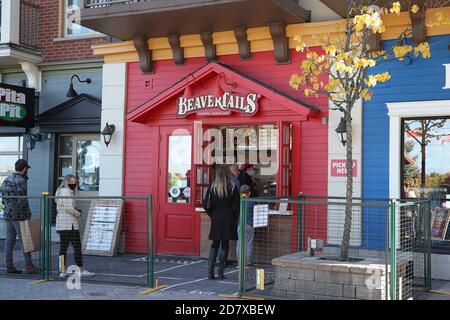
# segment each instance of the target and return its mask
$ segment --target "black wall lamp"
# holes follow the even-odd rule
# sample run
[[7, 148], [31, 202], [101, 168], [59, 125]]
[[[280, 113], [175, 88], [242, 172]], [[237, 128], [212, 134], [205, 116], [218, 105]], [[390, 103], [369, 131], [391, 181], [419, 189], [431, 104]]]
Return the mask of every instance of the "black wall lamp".
[[39, 133], [35, 133], [37, 134], [29, 134], [24, 140], [26, 147], [29, 151], [31, 151], [35, 148], [36, 144], [36, 142], [42, 141], [42, 135]]
[[347, 126], [346, 121], [344, 117], [341, 117], [340, 123], [339, 124], [335, 131], [338, 135], [338, 137], [343, 146], [345, 146], [347, 141]]
[[113, 124], [109, 125], [107, 122], [106, 125], [102, 132], [101, 133], [104, 139], [104, 142], [107, 148], [110, 143], [115, 130], [115, 125]]
[[70, 98], [74, 98], [74, 97], [78, 96], [78, 93], [74, 90], [73, 83], [74, 78], [78, 78], [76, 79], [81, 83], [85, 83], [90, 84], [92, 79], [88, 78], [85, 80], [81, 80], [78, 75], [73, 75], [71, 78], [70, 88], [69, 89], [66, 96]]

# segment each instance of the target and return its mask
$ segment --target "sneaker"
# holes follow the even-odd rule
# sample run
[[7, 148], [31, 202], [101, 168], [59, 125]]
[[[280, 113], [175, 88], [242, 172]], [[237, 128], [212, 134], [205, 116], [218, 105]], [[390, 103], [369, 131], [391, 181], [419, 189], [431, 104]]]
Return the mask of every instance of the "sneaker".
[[37, 268], [32, 264], [28, 265], [27, 264], [25, 271], [26, 274], [38, 274], [40, 272], [39, 268]]
[[22, 271], [18, 269], [17, 269], [14, 267], [9, 267], [7, 268], [6, 269], [6, 273], [13, 274], [22, 274]]
[[82, 277], [94, 276], [95, 274], [96, 273], [92, 273], [85, 269], [86, 270], [83, 270], [80, 274], [81, 278]]

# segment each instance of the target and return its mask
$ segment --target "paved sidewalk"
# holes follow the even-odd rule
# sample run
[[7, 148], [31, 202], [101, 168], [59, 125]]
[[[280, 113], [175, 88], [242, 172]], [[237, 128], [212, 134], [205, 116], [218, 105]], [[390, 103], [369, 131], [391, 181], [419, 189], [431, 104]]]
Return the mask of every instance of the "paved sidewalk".
[[416, 300], [450, 300], [450, 281], [449, 281], [432, 280], [432, 289], [431, 291], [426, 293], [421, 293], [417, 298], [416, 296]]
[[[209, 291], [191, 290], [159, 290], [146, 295], [138, 294], [144, 289], [140, 287], [84, 283], [81, 284], [81, 289], [68, 290], [65, 281], [52, 281], [36, 284], [32, 284], [32, 280], [27, 279], [0, 277], [0, 300], [230, 300], [221, 297]], [[433, 280], [433, 292], [419, 294], [415, 300], [450, 300], [450, 282]]]
[[144, 289], [140, 287], [94, 284], [81, 283], [81, 290], [69, 290], [64, 281], [51, 281], [33, 285], [31, 280], [0, 277], [0, 300], [96, 300], [221, 300], [222, 298], [216, 295], [212, 295], [208, 292], [202, 292], [197, 290], [187, 291], [158, 291], [145, 295], [138, 294]]

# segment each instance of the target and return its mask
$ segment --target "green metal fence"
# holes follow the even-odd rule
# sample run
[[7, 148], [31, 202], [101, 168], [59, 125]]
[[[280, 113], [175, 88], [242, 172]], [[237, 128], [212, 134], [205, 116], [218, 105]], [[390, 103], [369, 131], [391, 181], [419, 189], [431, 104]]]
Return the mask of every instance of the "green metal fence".
[[[32, 209], [33, 215], [33, 220], [37, 220], [40, 226], [40, 248], [33, 253], [33, 260], [41, 272], [33, 278], [47, 280], [66, 280], [72, 275], [81, 270], [79, 264], [90, 273], [79, 272], [83, 282], [99, 282], [127, 284], [151, 288], [155, 287], [154, 274], [152, 196], [138, 197], [55, 197], [45, 193], [40, 197], [24, 197]], [[70, 215], [63, 215], [58, 211], [58, 202], [60, 206], [72, 207], [82, 214], [74, 220]], [[57, 229], [58, 225], [65, 225], [64, 229], [69, 230], [76, 219], [79, 237], [74, 237], [71, 232], [68, 238]], [[22, 247], [16, 244], [14, 252], [15, 263], [21, 264]], [[4, 255], [5, 241], [0, 238], [2, 267], [6, 270]], [[62, 236], [70, 242], [64, 260], [61, 249], [63, 245]], [[6, 236], [6, 222], [0, 219], [0, 235]], [[81, 255], [76, 255], [74, 250], [78, 238], [81, 249]], [[12, 197], [3, 197], [4, 201], [10, 201]], [[1, 270], [1, 275], [11, 275], [6, 273]]]
[[[296, 197], [268, 198], [241, 198], [239, 238], [247, 240], [239, 241], [239, 295], [260, 295], [269, 298], [313, 299], [413, 299], [416, 292], [431, 289], [430, 231], [431, 209], [430, 200], [418, 200], [354, 199], [352, 205], [352, 223], [349, 261], [339, 261], [345, 217], [345, 198], [335, 197], [305, 197], [300, 195]], [[245, 242], [252, 238], [251, 248]], [[254, 218], [248, 219], [250, 210]], [[245, 226], [252, 223], [253, 230]], [[251, 256], [245, 255], [252, 248]]]

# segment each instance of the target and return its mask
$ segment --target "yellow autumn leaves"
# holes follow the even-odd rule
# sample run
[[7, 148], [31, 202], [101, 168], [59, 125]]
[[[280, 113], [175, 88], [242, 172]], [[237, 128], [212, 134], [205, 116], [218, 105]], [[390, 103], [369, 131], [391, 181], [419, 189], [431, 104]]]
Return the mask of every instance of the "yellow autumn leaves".
[[394, 47], [393, 50], [395, 57], [401, 61], [408, 55], [413, 52], [414, 52], [414, 56], [417, 57], [422, 54], [422, 58], [427, 59], [431, 57], [431, 55], [429, 43], [425, 42], [420, 44], [414, 48], [410, 45], [399, 45]]
[[[386, 31], [383, 21], [382, 16], [388, 14], [401, 14], [401, 2], [395, 1], [390, 8], [380, 8], [376, 6], [358, 8], [360, 13], [355, 15], [350, 26], [351, 30], [350, 34], [345, 35], [351, 41], [338, 41], [329, 35], [318, 35], [322, 43], [322, 50], [309, 50], [309, 46], [304, 42], [301, 36], [297, 36], [293, 39], [297, 42], [296, 51], [307, 53], [300, 65], [300, 72], [291, 76], [289, 85], [296, 90], [302, 90], [305, 96], [324, 94], [328, 96], [335, 104], [347, 102], [355, 97], [370, 100], [373, 94], [371, 89], [392, 79], [390, 73], [386, 72], [368, 75], [369, 69], [374, 67], [383, 59], [387, 59], [393, 55], [399, 60], [403, 60], [408, 56], [421, 56], [425, 59], [430, 58], [430, 45], [426, 42], [414, 46], [402, 41], [392, 48], [392, 53], [372, 50], [366, 37], [361, 36], [370, 33], [382, 33]], [[410, 9], [413, 14], [419, 13], [420, 9], [419, 5], [413, 4]], [[446, 20], [439, 16], [437, 20], [442, 22]]]

